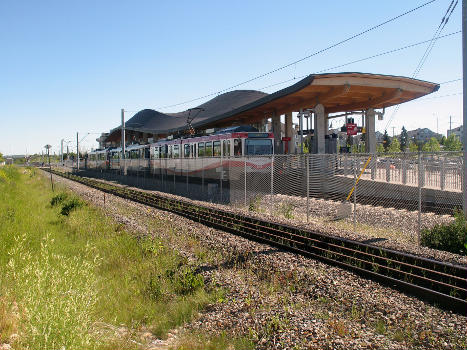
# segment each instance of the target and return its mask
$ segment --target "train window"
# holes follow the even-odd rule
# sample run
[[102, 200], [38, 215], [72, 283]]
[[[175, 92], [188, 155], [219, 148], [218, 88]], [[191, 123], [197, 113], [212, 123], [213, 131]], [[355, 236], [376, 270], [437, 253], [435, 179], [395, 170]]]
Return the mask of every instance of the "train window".
[[212, 142], [206, 142], [205, 145], [205, 156], [209, 156], [209, 157], [213, 155], [212, 152]]
[[221, 156], [221, 146], [220, 141], [214, 141], [213, 144], [213, 155], [216, 156]]
[[199, 142], [198, 145], [198, 157], [204, 157], [205, 155], [205, 154], [204, 150], [205, 146], [204, 142]]
[[119, 159], [120, 157], [120, 152], [113, 152], [112, 155], [112, 159]]
[[168, 148], [168, 146], [167, 145], [162, 145], [164, 146], [161, 146], [160, 150], [161, 154], [160, 152], [160, 158], [167, 158]]
[[171, 145], [168, 146], [168, 151], [167, 158], [172, 158], [173, 154], [173, 146]]
[[190, 144], [190, 154], [192, 158], [195, 157], [195, 152], [196, 154], [195, 150], [195, 146], [196, 147], [194, 144]]
[[237, 139], [239, 138], [235, 139], [234, 140], [234, 156], [242, 156], [242, 144], [241, 139]]
[[152, 159], [158, 159], [159, 157], [159, 147], [156, 147], [152, 148], [151, 160]]
[[255, 155], [272, 154], [272, 140], [270, 139], [246, 139], [245, 142], [246, 154], [251, 155]]
[[230, 156], [230, 140], [223, 140], [223, 156]]
[[173, 158], [179, 158], [180, 156], [179, 147], [180, 149], [179, 145], [173, 145]]
[[184, 147], [184, 152], [183, 157], [185, 158], [189, 158], [190, 156], [190, 146], [189, 144], [185, 144]]

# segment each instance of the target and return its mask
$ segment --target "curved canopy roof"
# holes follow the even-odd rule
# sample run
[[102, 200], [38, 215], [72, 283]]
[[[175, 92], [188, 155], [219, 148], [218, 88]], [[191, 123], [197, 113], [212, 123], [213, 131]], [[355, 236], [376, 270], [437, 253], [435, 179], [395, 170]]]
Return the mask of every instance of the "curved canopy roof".
[[[176, 113], [163, 113], [150, 109], [145, 109], [135, 114], [126, 124], [127, 129], [149, 133], [163, 135], [179, 132], [187, 129], [187, 117], [193, 118], [191, 125], [195, 128], [225, 127], [236, 123], [251, 124], [270, 116], [274, 113], [281, 114], [297, 111], [302, 108], [311, 108], [320, 103], [325, 107], [326, 113], [331, 113], [361, 110], [369, 108], [384, 108], [409, 101], [431, 93], [440, 89], [438, 84], [405, 77], [375, 74], [348, 72], [350, 73], [335, 73], [311, 75], [286, 88], [270, 94], [252, 90], [238, 90], [222, 94], [201, 105], [194, 109]], [[113, 129], [108, 139], [118, 138], [117, 132], [121, 127]]]

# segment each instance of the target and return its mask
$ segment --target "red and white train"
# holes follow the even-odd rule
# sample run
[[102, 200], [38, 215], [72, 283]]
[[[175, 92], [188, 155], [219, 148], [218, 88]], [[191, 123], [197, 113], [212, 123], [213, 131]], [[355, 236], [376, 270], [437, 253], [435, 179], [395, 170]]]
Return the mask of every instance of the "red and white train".
[[[149, 173], [153, 175], [198, 176], [206, 179], [213, 178], [219, 179], [219, 168], [230, 169], [245, 166], [245, 161], [238, 157], [246, 157], [247, 166], [261, 172], [262, 169], [269, 168], [271, 164], [271, 157], [260, 157], [264, 155], [274, 155], [274, 137], [272, 133], [260, 132], [250, 126], [238, 126], [221, 130], [210, 135], [195, 137], [160, 140], [153, 144], [139, 145], [130, 145], [126, 147], [124, 160], [128, 174], [143, 172]], [[121, 148], [113, 148], [104, 150], [97, 150], [89, 153], [86, 163], [87, 169], [108, 170], [122, 170], [123, 164]]]

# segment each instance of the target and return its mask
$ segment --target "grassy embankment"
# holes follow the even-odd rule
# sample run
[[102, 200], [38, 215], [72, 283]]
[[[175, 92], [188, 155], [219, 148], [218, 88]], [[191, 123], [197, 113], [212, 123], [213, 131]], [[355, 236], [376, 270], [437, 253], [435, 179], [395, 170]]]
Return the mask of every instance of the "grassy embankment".
[[[45, 349], [92, 349], [137, 348], [141, 347], [140, 333], [148, 330], [158, 337], [165, 338], [168, 331], [186, 322], [205, 305], [216, 300], [218, 293], [204, 285], [203, 277], [196, 273], [196, 266], [191, 265], [173, 250], [168, 248], [160, 238], [136, 237], [126, 232], [122, 226], [111, 221], [100, 210], [88, 205], [74, 195], [61, 189], [51, 192], [49, 183], [33, 169], [19, 169], [12, 167], [2, 167], [0, 171], [0, 344], [8, 343], [14, 348]], [[207, 336], [203, 345], [217, 344], [224, 348], [230, 346], [230, 342]]]

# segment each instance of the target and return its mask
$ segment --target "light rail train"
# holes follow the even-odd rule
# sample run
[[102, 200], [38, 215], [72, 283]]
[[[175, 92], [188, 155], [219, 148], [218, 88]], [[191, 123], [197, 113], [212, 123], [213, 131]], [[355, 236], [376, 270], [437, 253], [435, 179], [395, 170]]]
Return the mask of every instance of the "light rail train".
[[245, 166], [245, 162], [237, 158], [247, 156], [248, 166], [259, 172], [271, 166], [271, 159], [267, 157], [258, 157], [262, 155], [270, 155], [274, 153], [273, 133], [259, 132], [254, 128], [249, 126], [237, 126], [218, 131], [210, 135], [182, 138], [160, 140], [152, 144], [140, 145], [130, 145], [126, 147], [124, 160], [121, 148], [112, 148], [90, 152], [86, 161], [86, 169], [122, 171], [125, 162], [127, 174], [133, 174], [142, 172], [156, 176], [173, 175], [219, 179], [218, 168], [232, 169]]

